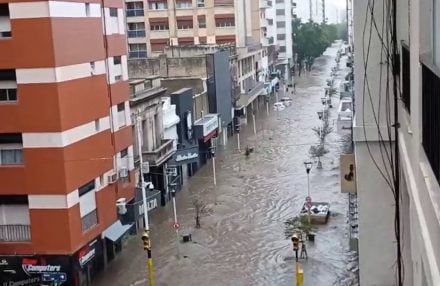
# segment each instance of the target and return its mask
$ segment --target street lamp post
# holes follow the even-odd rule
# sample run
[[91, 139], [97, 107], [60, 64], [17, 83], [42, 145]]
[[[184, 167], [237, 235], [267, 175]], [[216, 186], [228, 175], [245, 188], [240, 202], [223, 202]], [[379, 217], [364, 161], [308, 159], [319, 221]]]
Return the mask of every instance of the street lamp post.
[[171, 192], [173, 203], [174, 222], [174, 226], [176, 234], [177, 246], [177, 257], [180, 258], [179, 239], [179, 226], [177, 217], [176, 202], [176, 197], [175, 199], [176, 193], [176, 184], [174, 183], [169, 185], [171, 186]]
[[[310, 171], [312, 166], [312, 162], [308, 161], [304, 162], [304, 163], [306, 170], [307, 175], [308, 197], [311, 201], [310, 192], [310, 180], [309, 175], [310, 177]], [[308, 213], [308, 222], [311, 223], [310, 213], [311, 205], [307, 205]]]
[[139, 156], [140, 174], [143, 203], [144, 215], [145, 230], [142, 236], [142, 239], [144, 244], [144, 248], [147, 252], [147, 268], [148, 274], [149, 286], [155, 286], [152, 255], [151, 248], [151, 243], [149, 225], [148, 212], [146, 190], [146, 186], [150, 189], [154, 189], [154, 185], [150, 182], [145, 182], [144, 178], [143, 167], [143, 162], [141, 142], [141, 122], [142, 120], [140, 116], [137, 119], [137, 124], [136, 128], [137, 132], [138, 152]]
[[213, 181], [215, 187], [216, 185], [216, 175], [215, 158], [215, 146], [212, 146], [210, 149], [212, 157], [212, 161], [213, 177]]

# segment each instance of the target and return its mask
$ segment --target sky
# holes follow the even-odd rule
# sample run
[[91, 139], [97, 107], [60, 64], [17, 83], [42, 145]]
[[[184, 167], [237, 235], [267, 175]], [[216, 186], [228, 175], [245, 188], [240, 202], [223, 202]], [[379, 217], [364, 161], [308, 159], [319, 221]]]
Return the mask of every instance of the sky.
[[[346, 0], [326, 0], [326, 17], [328, 18], [328, 22], [331, 23], [342, 22], [345, 14]], [[297, 13], [298, 17], [302, 19], [303, 21], [307, 21], [309, 17], [309, 0], [297, 0]], [[312, 0], [313, 13], [313, 17], [315, 21], [322, 19], [321, 12], [321, 6], [322, 0]], [[316, 14], [316, 6], [317, 2], [319, 6], [318, 14]]]

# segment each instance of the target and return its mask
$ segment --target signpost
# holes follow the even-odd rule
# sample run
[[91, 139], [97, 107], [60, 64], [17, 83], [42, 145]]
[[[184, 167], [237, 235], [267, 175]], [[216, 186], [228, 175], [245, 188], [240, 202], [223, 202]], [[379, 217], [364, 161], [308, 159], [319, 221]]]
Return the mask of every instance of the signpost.
[[180, 228], [180, 224], [177, 222], [176, 221], [173, 225], [173, 227], [176, 231], [177, 230]]

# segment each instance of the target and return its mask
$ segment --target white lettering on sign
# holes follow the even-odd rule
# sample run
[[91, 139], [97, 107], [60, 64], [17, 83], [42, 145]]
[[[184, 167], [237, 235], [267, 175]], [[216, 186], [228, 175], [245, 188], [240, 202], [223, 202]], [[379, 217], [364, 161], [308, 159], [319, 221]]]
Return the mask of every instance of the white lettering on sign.
[[30, 276], [31, 273], [35, 273], [52, 272], [60, 272], [61, 268], [61, 266], [59, 265], [49, 265], [51, 264], [45, 265], [39, 265], [23, 264], [22, 267], [25, 273], [26, 273]]
[[21, 286], [30, 285], [34, 285], [39, 282], [40, 282], [40, 278], [38, 277], [34, 277], [36, 278], [31, 278], [23, 280], [17, 281], [15, 281], [3, 282], [3, 286]]
[[187, 153], [189, 154], [182, 155], [178, 154], [175, 161], [178, 162], [182, 161], [187, 160], [198, 158], [198, 153]]
[[79, 258], [79, 262], [81, 266], [83, 266], [92, 259], [95, 255], [95, 250], [93, 247], [88, 253]]
[[[150, 211], [156, 208], [157, 206], [157, 199], [152, 199], [147, 202], [147, 210]], [[139, 215], [145, 214], [144, 213], [144, 209], [143, 204], [140, 204], [139, 207]]]

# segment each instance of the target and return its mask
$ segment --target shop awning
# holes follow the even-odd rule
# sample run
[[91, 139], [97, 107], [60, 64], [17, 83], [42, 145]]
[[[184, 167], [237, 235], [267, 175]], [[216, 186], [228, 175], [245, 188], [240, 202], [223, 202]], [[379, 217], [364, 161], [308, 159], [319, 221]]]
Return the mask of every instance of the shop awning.
[[119, 239], [126, 233], [127, 233], [130, 228], [131, 228], [133, 224], [123, 225], [122, 224], [120, 220], [118, 220], [105, 230], [103, 233], [106, 238], [114, 242], [115, 242]]

